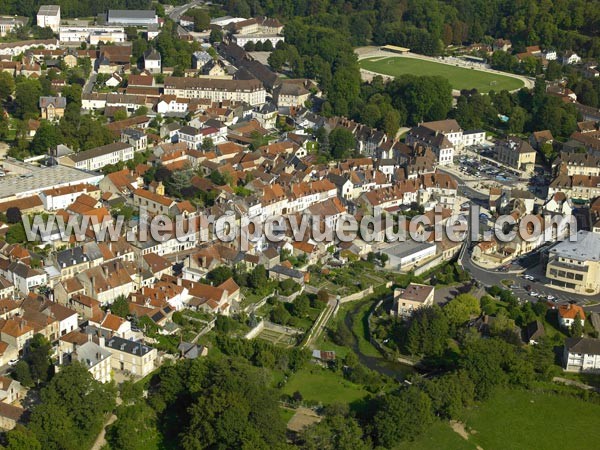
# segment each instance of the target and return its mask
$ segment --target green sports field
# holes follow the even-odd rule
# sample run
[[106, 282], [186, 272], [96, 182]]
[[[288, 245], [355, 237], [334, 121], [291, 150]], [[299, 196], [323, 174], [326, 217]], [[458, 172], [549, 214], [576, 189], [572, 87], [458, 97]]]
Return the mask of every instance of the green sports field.
[[457, 90], [474, 88], [483, 93], [493, 90], [497, 91], [506, 90], [511, 91], [523, 87], [524, 83], [519, 79], [491, 73], [429, 61], [406, 57], [377, 57], [365, 59], [359, 62], [361, 68], [378, 73], [398, 77], [404, 74], [421, 75], [439, 75], [448, 79], [453, 88]]

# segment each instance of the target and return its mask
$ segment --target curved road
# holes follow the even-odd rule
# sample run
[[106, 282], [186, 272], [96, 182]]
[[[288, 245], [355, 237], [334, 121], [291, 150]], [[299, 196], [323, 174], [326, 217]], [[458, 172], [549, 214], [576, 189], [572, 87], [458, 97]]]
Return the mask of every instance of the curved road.
[[[524, 267], [513, 265], [510, 272], [502, 272], [482, 268], [473, 263], [471, 259], [471, 248], [462, 253], [461, 264], [471, 275], [477, 281], [484, 286], [502, 285], [502, 280], [510, 280], [514, 286], [513, 291], [517, 297], [527, 301], [536, 301], [536, 297], [531, 297], [525, 289], [527, 285], [531, 286], [531, 290], [544, 295], [553, 295], [557, 300], [558, 304], [574, 301], [584, 307], [587, 311], [600, 312], [600, 294], [591, 296], [568, 292], [555, 288], [548, 284], [549, 280], [545, 277], [545, 268], [539, 264], [529, 267]], [[437, 169], [448, 174], [458, 183], [460, 191], [474, 203], [481, 204], [488, 201], [488, 196], [469, 187], [454, 173], [450, 171], [445, 171], [441, 166]], [[540, 281], [533, 282], [522, 278], [522, 274], [528, 274]], [[540, 249], [527, 255], [537, 257]]]

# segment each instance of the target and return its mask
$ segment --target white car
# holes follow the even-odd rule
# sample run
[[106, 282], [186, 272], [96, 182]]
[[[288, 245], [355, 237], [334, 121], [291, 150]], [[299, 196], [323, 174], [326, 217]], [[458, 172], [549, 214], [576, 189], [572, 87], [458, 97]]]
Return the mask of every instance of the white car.
[[533, 297], [537, 297], [540, 295], [537, 292], [533, 291], [531, 291], [529, 295]]
[[548, 298], [546, 299], [552, 301], [556, 299], [553, 295], [549, 295], [545, 298]]
[[13, 359], [8, 362], [9, 367], [10, 366], [14, 366], [20, 361], [17, 359]]

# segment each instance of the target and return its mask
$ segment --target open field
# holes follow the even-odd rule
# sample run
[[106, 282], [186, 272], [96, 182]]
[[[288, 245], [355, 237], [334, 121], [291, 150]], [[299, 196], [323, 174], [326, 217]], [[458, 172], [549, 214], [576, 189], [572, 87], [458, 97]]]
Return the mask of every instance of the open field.
[[486, 450], [531, 449], [596, 449], [600, 438], [600, 406], [577, 398], [552, 394], [513, 389], [499, 389], [490, 399], [464, 413], [463, 420], [468, 437], [467, 441], [453, 430], [447, 422], [434, 425], [431, 430], [420, 437], [414, 442], [404, 444], [397, 449], [434, 449], [445, 448], [468, 449], [482, 448]]
[[475, 88], [480, 92], [484, 93], [493, 90], [497, 91], [506, 90], [511, 91], [523, 87], [524, 83], [519, 79], [494, 73], [482, 71], [419, 59], [407, 57], [381, 57], [364, 59], [359, 62], [361, 68], [373, 72], [396, 77], [406, 74], [419, 75], [438, 75], [447, 78], [454, 89], [458, 90]]
[[297, 391], [301, 393], [304, 399], [309, 401], [320, 402], [325, 405], [330, 404], [335, 402], [348, 403], [361, 399], [367, 395], [367, 391], [360, 386], [352, 383], [344, 379], [342, 375], [318, 366], [309, 366], [294, 374], [283, 388], [284, 393], [290, 395]]

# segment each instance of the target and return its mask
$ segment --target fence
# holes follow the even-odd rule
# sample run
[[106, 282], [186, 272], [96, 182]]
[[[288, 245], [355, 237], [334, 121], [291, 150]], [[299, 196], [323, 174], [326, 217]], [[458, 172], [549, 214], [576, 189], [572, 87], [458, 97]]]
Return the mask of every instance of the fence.
[[373, 294], [374, 291], [373, 286], [368, 286], [370, 287], [359, 292], [354, 293], [341, 298], [339, 302], [343, 304], [352, 301], [362, 299], [367, 296]]

